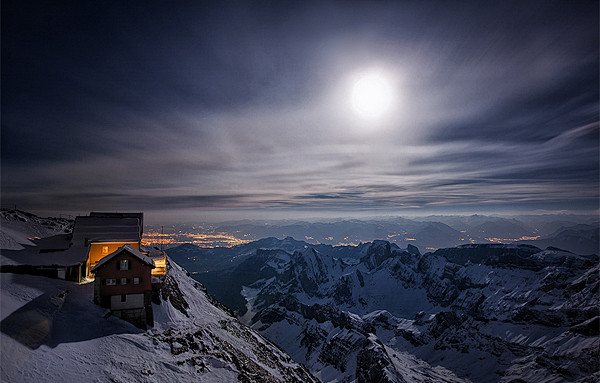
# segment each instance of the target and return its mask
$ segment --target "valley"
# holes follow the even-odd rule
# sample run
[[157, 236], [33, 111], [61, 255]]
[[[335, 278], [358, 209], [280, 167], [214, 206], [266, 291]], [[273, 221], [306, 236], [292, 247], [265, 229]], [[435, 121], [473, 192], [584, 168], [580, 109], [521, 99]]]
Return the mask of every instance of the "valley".
[[[534, 381], [539, 382], [586, 381], [599, 370], [597, 351], [600, 345], [598, 333], [598, 259], [597, 255], [581, 256], [555, 248], [541, 249], [531, 245], [470, 244], [423, 254], [414, 246], [400, 247], [393, 243], [379, 240], [357, 246], [339, 247], [310, 244], [292, 239], [269, 238], [229, 249], [201, 249], [186, 245], [169, 250], [169, 255], [189, 270], [195, 278], [207, 286], [208, 292], [234, 310], [241, 320], [281, 347], [323, 381], [462, 381], [485, 382]], [[218, 257], [219, 263], [212, 262], [211, 257]]]

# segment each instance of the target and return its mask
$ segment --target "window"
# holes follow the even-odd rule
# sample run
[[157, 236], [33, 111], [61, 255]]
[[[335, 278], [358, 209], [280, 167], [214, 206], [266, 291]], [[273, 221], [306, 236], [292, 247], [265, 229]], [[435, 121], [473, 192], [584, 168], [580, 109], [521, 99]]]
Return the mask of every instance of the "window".
[[122, 278], [121, 280], [121, 284], [124, 285], [125, 285], [130, 281], [126, 278]]
[[107, 255], [109, 252], [109, 247], [107, 246], [102, 246], [102, 253], [103, 255]]
[[109, 286], [116, 285], [116, 279], [105, 279], [105, 285]]
[[120, 301], [122, 302], [120, 303], [125, 303], [127, 302], [126, 295], [127, 294], [122, 294], [121, 297]]
[[127, 260], [121, 260], [119, 266], [120, 264], [119, 269], [122, 270], [128, 270], [129, 268], [129, 261]]
[[140, 278], [138, 277], [134, 277], [133, 283], [136, 284], [140, 284]]

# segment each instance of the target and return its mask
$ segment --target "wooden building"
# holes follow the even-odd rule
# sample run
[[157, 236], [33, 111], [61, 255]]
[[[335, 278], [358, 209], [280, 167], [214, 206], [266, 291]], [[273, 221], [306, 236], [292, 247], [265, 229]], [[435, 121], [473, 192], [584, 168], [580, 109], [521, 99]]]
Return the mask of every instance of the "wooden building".
[[91, 212], [89, 216], [78, 216], [75, 221], [73, 230], [72, 241], [74, 245], [82, 246], [88, 249], [86, 269], [87, 267], [87, 276], [90, 276], [91, 270], [95, 267], [99, 260], [115, 251], [125, 245], [128, 245], [138, 250], [140, 249], [143, 230], [143, 213], [109, 213]]
[[130, 245], [126, 244], [100, 259], [90, 271], [95, 275], [94, 290], [94, 301], [101, 306], [109, 308], [114, 315], [128, 321], [141, 328], [146, 329], [146, 324], [153, 325], [153, 317], [151, 301], [152, 288], [151, 283], [151, 273], [155, 266], [151, 259]]
[[2, 250], [3, 259], [0, 268], [0, 272], [37, 275], [77, 282], [81, 282], [86, 279], [87, 271], [86, 267], [87, 253], [87, 248], [80, 246], [72, 246], [71, 239], [71, 234], [60, 234], [49, 237], [29, 239], [35, 245], [24, 245], [24, 249], [20, 250]]
[[3, 251], [3, 259], [0, 265], [0, 272], [7, 272], [40, 275], [82, 283], [91, 281], [94, 277], [91, 271], [98, 263], [102, 259], [126, 245], [141, 252], [150, 259], [154, 261], [155, 267], [152, 271], [152, 275], [158, 283], [166, 273], [166, 255], [164, 251], [156, 249], [143, 250], [141, 244], [143, 232], [143, 213], [114, 213], [92, 212], [87, 216], [76, 216], [72, 234], [61, 234], [46, 238], [32, 240], [36, 246], [27, 246], [22, 250], [9, 250]]

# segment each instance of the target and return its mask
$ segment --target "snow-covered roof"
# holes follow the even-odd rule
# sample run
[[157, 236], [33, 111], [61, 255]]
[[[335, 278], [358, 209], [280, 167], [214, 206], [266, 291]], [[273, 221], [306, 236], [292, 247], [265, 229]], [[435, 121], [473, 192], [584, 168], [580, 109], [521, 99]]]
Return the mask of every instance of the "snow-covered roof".
[[74, 245], [64, 251], [40, 252], [39, 248], [35, 246], [28, 246], [24, 249], [20, 250], [2, 250], [2, 256], [0, 259], [0, 265], [19, 265], [42, 266], [71, 266], [80, 264], [86, 261], [88, 254], [88, 248], [81, 245]]
[[137, 217], [124, 217], [102, 216], [78, 216], [76, 218], [73, 230], [73, 243], [86, 245], [91, 242], [114, 242], [119, 241], [136, 242], [141, 239], [141, 220]]
[[38, 248], [40, 253], [44, 252], [57, 251], [63, 251], [69, 249], [71, 240], [71, 234], [58, 234], [53, 236], [37, 239], [32, 240]]
[[137, 258], [141, 261], [151, 266], [151, 268], [155, 268], [154, 261], [136, 249], [129, 245], [124, 245], [112, 253], [100, 259], [96, 265], [91, 270], [91, 272], [95, 272], [104, 265], [112, 259], [121, 253], [126, 252], [131, 255]]
[[89, 215], [91, 217], [117, 218], [136, 218], [139, 220], [139, 224], [140, 236], [142, 236], [143, 232], [143, 212], [128, 213], [130, 212], [90, 212]]

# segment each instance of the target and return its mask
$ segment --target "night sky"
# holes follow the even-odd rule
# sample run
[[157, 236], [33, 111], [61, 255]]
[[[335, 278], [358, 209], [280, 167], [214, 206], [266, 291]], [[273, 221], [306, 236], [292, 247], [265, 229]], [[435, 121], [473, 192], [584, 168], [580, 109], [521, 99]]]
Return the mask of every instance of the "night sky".
[[[38, 2], [2, 0], [2, 152], [2, 205], [45, 214], [74, 214], [92, 211], [143, 211], [155, 220], [270, 218], [380, 214], [597, 212], [599, 192], [599, 10], [597, 1], [439, 1], [374, 2], [344, 1], [165, 2], [105, 1]], [[359, 114], [351, 101], [353, 87], [365, 73], [380, 73], [389, 91], [389, 107], [375, 118]]]

